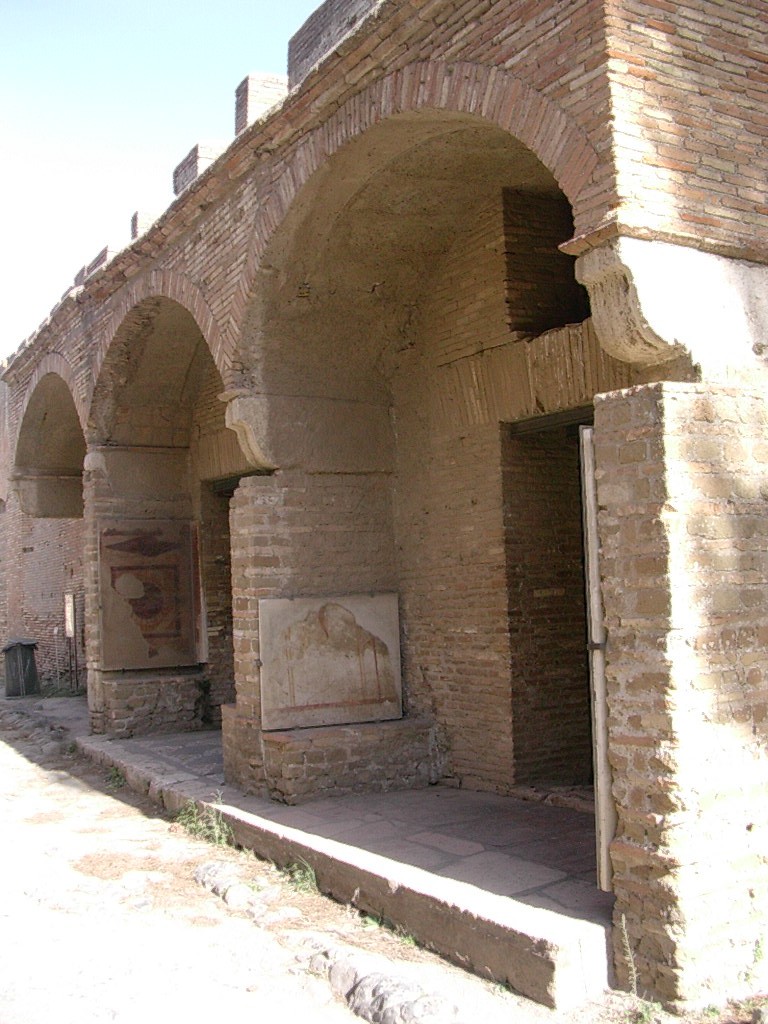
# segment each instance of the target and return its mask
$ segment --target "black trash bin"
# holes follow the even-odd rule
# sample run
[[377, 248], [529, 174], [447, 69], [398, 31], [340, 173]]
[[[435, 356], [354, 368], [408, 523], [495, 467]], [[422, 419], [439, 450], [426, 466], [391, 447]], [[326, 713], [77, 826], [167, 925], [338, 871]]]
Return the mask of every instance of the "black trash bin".
[[27, 639], [15, 638], [9, 640], [2, 650], [5, 655], [5, 687], [6, 697], [14, 697], [40, 694], [40, 687], [34, 652], [38, 644], [33, 640]]

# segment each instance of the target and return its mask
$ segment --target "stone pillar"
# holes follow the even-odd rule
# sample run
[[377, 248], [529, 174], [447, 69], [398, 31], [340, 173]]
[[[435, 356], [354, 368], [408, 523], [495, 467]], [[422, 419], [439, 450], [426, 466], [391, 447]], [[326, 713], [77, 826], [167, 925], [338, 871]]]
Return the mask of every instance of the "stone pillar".
[[[197, 728], [202, 724], [206, 695], [201, 666], [204, 656], [200, 617], [198, 568], [186, 449], [90, 444], [85, 460], [83, 473], [86, 656], [92, 731], [124, 736], [154, 731], [176, 731]], [[133, 590], [120, 590], [114, 581], [121, 580]], [[108, 558], [101, 543], [108, 536]], [[167, 630], [168, 621], [176, 628]]]
[[609, 744], [618, 817], [617, 833], [611, 847], [616, 897], [614, 939], [618, 980], [626, 987], [630, 979], [627, 945], [641, 993], [679, 1009], [710, 1004], [757, 992], [765, 983], [764, 953], [768, 912], [767, 824], [764, 810], [768, 796], [768, 606], [764, 587], [768, 569], [766, 498], [768, 494], [768, 410], [762, 393], [704, 384], [656, 383], [600, 397], [595, 404], [595, 428], [603, 586], [608, 645]]

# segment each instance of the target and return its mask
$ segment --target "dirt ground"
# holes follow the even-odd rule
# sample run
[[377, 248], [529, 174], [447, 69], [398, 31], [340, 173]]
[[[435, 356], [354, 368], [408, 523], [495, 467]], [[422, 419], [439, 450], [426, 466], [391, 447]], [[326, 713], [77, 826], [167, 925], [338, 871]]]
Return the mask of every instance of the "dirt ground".
[[[308, 961], [318, 949], [344, 947], [385, 957], [392, 975], [410, 971], [427, 991], [437, 992], [458, 1008], [455, 1021], [514, 1021], [523, 1024], [607, 1024], [681, 1020], [623, 994], [610, 992], [602, 1002], [567, 1014], [554, 1013], [451, 966], [390, 929], [328, 899], [313, 889], [311, 875], [299, 865], [291, 877], [245, 852], [195, 839], [178, 823], [167, 820], [149, 800], [130, 791], [116, 771], [107, 771], [49, 741], [34, 729], [0, 716], [0, 812], [2, 816], [0, 930], [0, 1023], [7, 1024], [138, 1022], [149, 1024], [172, 1013], [187, 1024], [240, 1014], [278, 1010], [281, 1022], [311, 1021], [320, 1024], [358, 1020], [333, 993], [326, 979], [312, 974]], [[227, 895], [231, 905], [194, 880], [211, 863], [243, 883]], [[687, 1018], [686, 1024], [751, 1022], [753, 1004]]]

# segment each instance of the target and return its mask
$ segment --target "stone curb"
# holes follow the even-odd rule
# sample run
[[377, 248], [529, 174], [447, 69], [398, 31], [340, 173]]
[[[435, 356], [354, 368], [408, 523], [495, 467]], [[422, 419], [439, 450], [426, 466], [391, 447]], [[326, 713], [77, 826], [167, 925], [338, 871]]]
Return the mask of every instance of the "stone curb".
[[[335, 996], [346, 1004], [353, 1013], [370, 1024], [463, 1024], [457, 1007], [435, 992], [426, 989], [410, 976], [406, 965], [398, 965], [399, 969], [392, 971], [392, 961], [382, 956], [337, 943], [330, 945], [319, 937], [309, 936], [304, 939], [305, 951], [296, 958], [312, 974], [326, 979]], [[195, 873], [195, 881], [222, 899], [228, 906], [246, 913], [259, 925], [277, 922], [263, 919], [264, 893], [256, 893], [240, 880], [240, 871], [229, 862], [210, 862], [199, 867]]]
[[326, 977], [334, 994], [344, 1000], [351, 1011], [371, 1024], [466, 1024], [457, 1006], [435, 992], [425, 989], [404, 971], [393, 972], [390, 964], [385, 958], [346, 947], [329, 947], [315, 953], [309, 961], [309, 968], [313, 973]]

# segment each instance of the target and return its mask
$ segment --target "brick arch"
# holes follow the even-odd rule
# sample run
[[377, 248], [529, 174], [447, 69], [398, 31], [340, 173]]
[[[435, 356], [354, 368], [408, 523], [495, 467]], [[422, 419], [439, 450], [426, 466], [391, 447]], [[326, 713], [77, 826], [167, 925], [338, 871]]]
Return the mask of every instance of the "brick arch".
[[22, 427], [29, 404], [38, 386], [44, 377], [53, 374], [61, 378], [65, 384], [72, 398], [74, 407], [85, 437], [88, 408], [87, 400], [77, 382], [75, 372], [71, 364], [66, 357], [57, 352], [50, 352], [44, 356], [36, 366], [26, 386], [18, 418], [16, 424], [11, 448], [14, 462]]
[[[232, 326], [235, 331], [241, 327], [254, 292], [255, 279], [262, 256], [303, 187], [325, 162], [345, 145], [385, 119], [400, 113], [427, 111], [461, 113], [474, 116], [513, 135], [532, 152], [552, 174], [578, 216], [579, 198], [598, 166], [598, 156], [587, 137], [572, 124], [560, 107], [516, 76], [499, 68], [475, 63], [435, 60], [412, 63], [376, 81], [348, 100], [321, 126], [304, 136], [276, 170], [278, 184], [259, 211], [254, 227], [254, 234], [244, 272], [232, 302]], [[235, 339], [230, 339], [229, 352], [235, 349]]]
[[183, 274], [170, 270], [152, 270], [141, 278], [126, 285], [119, 293], [119, 299], [113, 308], [95, 353], [91, 377], [92, 381], [89, 402], [91, 401], [110, 347], [127, 316], [142, 302], [151, 298], [168, 298], [184, 308], [194, 319], [205, 341], [226, 388], [230, 375], [231, 351], [226, 344], [225, 335], [199, 287]]

